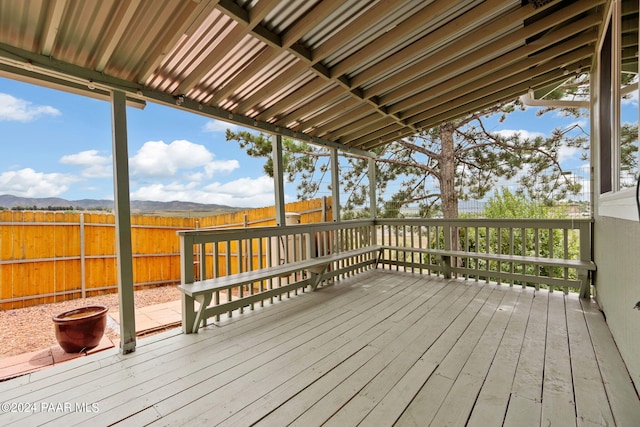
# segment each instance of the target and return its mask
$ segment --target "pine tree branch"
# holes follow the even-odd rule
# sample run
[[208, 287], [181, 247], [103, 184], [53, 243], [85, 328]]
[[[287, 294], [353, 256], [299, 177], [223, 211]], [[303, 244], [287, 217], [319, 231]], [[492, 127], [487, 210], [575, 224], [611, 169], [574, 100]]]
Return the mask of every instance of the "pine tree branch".
[[382, 163], [392, 164], [400, 166], [413, 167], [424, 171], [438, 178], [441, 176], [438, 171], [424, 164], [415, 162], [408, 162], [400, 160], [396, 160], [389, 158], [379, 158], [375, 161]]
[[399, 141], [394, 141], [398, 144], [403, 146], [409, 150], [412, 151], [418, 152], [420, 153], [436, 159], [440, 159], [441, 155], [432, 151], [427, 149], [427, 148], [419, 146], [419, 145], [402, 140], [397, 140]]

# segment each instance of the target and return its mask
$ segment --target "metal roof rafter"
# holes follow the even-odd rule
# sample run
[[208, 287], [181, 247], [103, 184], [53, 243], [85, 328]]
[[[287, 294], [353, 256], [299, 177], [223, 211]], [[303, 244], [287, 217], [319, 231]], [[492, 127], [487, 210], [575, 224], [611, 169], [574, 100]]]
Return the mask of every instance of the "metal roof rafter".
[[[256, 37], [271, 47], [281, 52], [287, 52], [294, 55], [318, 75], [328, 81], [336, 83], [338, 86], [343, 88], [344, 93], [348, 94], [360, 102], [365, 103], [371, 106], [373, 111], [377, 111], [380, 115], [390, 117], [397, 123], [402, 126], [408, 126], [402, 119], [387, 112], [385, 107], [376, 102], [375, 98], [365, 98], [362, 89], [353, 87], [346, 76], [333, 76], [331, 70], [319, 62], [315, 62], [313, 58], [313, 52], [300, 44], [296, 44], [293, 39], [289, 39], [288, 43], [284, 44], [281, 36], [274, 33], [262, 25], [254, 25], [249, 31]], [[238, 22], [245, 26], [249, 26], [249, 12], [242, 8], [234, 2], [230, 0], [221, 0], [218, 5], [218, 8]]]
[[[481, 90], [493, 84], [498, 81], [503, 82], [520, 75], [527, 76], [535, 69], [537, 73], [541, 69], [533, 67], [549, 67], [548, 63], [552, 65], [564, 63], [555, 61], [557, 56], [565, 52], [581, 52], [585, 54], [586, 50], [585, 46], [595, 42], [597, 38], [597, 32], [590, 31], [532, 56], [522, 55], [521, 60], [506, 67], [500, 68], [496, 66], [491, 72], [483, 73], [482, 69], [491, 69], [492, 62], [487, 63], [483, 66], [463, 74], [470, 74], [468, 79], [460, 77], [460, 82], [468, 82], [463, 84], [459, 83], [455, 80], [451, 80], [408, 98], [397, 106], [391, 106], [390, 110], [401, 111], [409, 117], [421, 112], [430, 105], [449, 105], [470, 91], [477, 94]], [[358, 122], [352, 122], [349, 126], [341, 130], [339, 136], [349, 140], [361, 138], [368, 133], [385, 127], [389, 124], [383, 120], [368, 121], [364, 119]], [[366, 129], [366, 132], [347, 132], [351, 129]], [[507, 55], [494, 61], [498, 63]], [[471, 75], [478, 75], [473, 81]], [[563, 55], [558, 58], [567, 57]]]

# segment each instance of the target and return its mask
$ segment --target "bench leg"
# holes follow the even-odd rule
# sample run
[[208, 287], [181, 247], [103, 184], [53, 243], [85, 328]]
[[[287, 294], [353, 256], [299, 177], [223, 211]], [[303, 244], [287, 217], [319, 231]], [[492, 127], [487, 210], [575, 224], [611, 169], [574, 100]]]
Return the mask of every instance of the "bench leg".
[[206, 317], [204, 317], [204, 313], [211, 302], [212, 298], [212, 294], [207, 294], [205, 295], [200, 295], [196, 297], [196, 300], [199, 304], [199, 308], [194, 320], [193, 327], [193, 333], [197, 332], [201, 324], [206, 327]]
[[442, 272], [445, 279], [451, 279], [452, 275], [451, 270], [452, 263], [451, 265], [451, 256], [445, 255], [441, 255], [443, 256], [439, 256], [440, 260], [440, 264], [442, 268]]
[[590, 298], [590, 281], [589, 272], [586, 270], [578, 270], [577, 272], [579, 280], [581, 284], [579, 295], [580, 298]]
[[[212, 299], [212, 294], [204, 295], [198, 295], [195, 299], [188, 295], [184, 294], [182, 296], [182, 325], [183, 333], [187, 334], [192, 333], [196, 333], [198, 330], [202, 321], [207, 319], [203, 319], [206, 310]], [[194, 302], [198, 302], [200, 306], [196, 313]]]
[[316, 290], [322, 280], [323, 277], [328, 268], [329, 264], [327, 264], [320, 267], [311, 268], [308, 270], [311, 274], [311, 279], [310, 283], [312, 290]]
[[187, 334], [195, 332], [193, 329], [194, 322], [196, 317], [194, 306], [195, 300], [190, 296], [183, 293], [182, 298], [182, 327], [183, 333]]
[[376, 269], [377, 269], [379, 264], [383, 257], [383, 253], [384, 249], [382, 248], [380, 248], [377, 252], [376, 257], [376, 261], [374, 267]]

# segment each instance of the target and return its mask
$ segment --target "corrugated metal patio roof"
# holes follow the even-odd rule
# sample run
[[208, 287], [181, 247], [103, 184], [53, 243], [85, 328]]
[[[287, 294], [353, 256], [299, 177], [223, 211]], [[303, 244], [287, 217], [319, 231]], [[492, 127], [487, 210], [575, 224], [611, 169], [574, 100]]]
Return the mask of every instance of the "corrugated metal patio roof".
[[509, 0], [408, 0], [404, 1], [332, 0], [196, 0], [0, 0], [0, 74], [106, 98], [112, 88], [125, 91], [130, 102], [156, 101], [269, 132], [357, 152], [367, 150], [459, 116], [548, 85], [590, 69], [597, 44], [598, 27], [604, 22], [604, 0], [563, 0], [547, 1]]

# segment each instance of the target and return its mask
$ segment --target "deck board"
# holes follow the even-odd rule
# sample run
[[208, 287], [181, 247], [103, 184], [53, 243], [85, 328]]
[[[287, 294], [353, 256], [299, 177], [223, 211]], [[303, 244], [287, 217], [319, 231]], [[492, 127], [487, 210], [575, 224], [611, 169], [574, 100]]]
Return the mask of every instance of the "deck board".
[[34, 425], [48, 423], [71, 425], [256, 425], [345, 426], [356, 425], [405, 426], [442, 425], [586, 425], [640, 425], [640, 403], [601, 314], [591, 305], [573, 295], [460, 280], [449, 280], [411, 273], [377, 270], [353, 276], [325, 288], [215, 322], [195, 334], [165, 333], [140, 341], [136, 353], [124, 356], [110, 350], [2, 383], [0, 401], [97, 403], [100, 412], [0, 413], [0, 425]]
[[596, 357], [589, 333], [584, 314], [582, 310], [578, 296], [571, 293], [567, 298], [567, 324], [571, 355], [571, 362], [573, 374], [577, 419], [578, 425], [590, 426], [597, 425], [615, 425], [602, 379], [600, 374]]
[[533, 292], [521, 291], [515, 305], [505, 332], [473, 409], [468, 425], [482, 427], [500, 425], [504, 421], [513, 383], [533, 300]]
[[[492, 305], [486, 307], [490, 317], [483, 330], [478, 329], [479, 335], [470, 336], [469, 344], [475, 341], [472, 349], [459, 372], [455, 381], [433, 420], [433, 425], [464, 425], [473, 409], [476, 400], [503, 336], [509, 319], [517, 300], [517, 294], [513, 292], [502, 292], [503, 296], [496, 306]], [[457, 352], [452, 354], [458, 356]]]
[[567, 330], [564, 300], [557, 298], [549, 298], [547, 337], [547, 344], [545, 350], [545, 357], [542, 404], [542, 425], [549, 425], [576, 426], [575, 406]]

